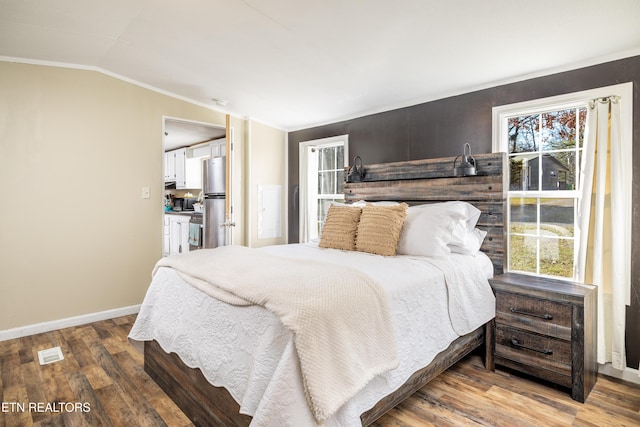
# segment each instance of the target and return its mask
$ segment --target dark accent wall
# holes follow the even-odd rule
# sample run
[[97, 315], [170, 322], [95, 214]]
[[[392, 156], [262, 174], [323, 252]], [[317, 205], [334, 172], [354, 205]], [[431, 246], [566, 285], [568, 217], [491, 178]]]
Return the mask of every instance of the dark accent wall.
[[[640, 56], [624, 59], [468, 93], [413, 106], [288, 133], [289, 162], [288, 167], [289, 186], [288, 190], [289, 206], [289, 243], [297, 242], [299, 238], [298, 205], [298, 148], [299, 142], [345, 134], [349, 135], [349, 157], [360, 156], [366, 164], [460, 155], [464, 142], [470, 142], [473, 154], [491, 152], [492, 128], [492, 107], [628, 82], [634, 82], [633, 141], [633, 166], [636, 171], [640, 170], [640, 105], [638, 101], [640, 80]], [[632, 240], [632, 280], [631, 305], [627, 310], [626, 322], [627, 365], [637, 370], [640, 362], [640, 260], [640, 232], [634, 232]], [[632, 226], [634, 230], [640, 230], [640, 186], [633, 184], [633, 211]]]

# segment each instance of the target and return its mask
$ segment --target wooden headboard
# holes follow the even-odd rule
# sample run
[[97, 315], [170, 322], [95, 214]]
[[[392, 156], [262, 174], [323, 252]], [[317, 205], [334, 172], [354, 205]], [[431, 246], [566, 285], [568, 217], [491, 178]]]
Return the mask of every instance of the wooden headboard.
[[424, 203], [457, 200], [469, 202], [482, 211], [477, 227], [488, 232], [481, 249], [492, 259], [495, 274], [501, 274], [504, 270], [505, 248], [505, 239], [506, 191], [508, 187], [506, 180], [507, 160], [506, 153], [474, 154], [478, 172], [477, 176], [455, 177], [453, 173], [455, 157], [365, 165], [366, 175], [363, 182], [345, 184], [344, 192], [346, 201], [356, 201], [360, 200], [375, 201], [387, 200], [404, 201], [411, 205]]

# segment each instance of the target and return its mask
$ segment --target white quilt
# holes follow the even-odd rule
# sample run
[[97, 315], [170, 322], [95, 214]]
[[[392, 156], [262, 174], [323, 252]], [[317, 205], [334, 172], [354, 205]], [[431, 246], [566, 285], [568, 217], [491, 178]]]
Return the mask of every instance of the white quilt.
[[[365, 386], [372, 378], [397, 366], [396, 343], [386, 294], [369, 276], [349, 266], [308, 259], [296, 260], [241, 246], [225, 246], [214, 249], [202, 250], [164, 258], [157, 263], [155, 270], [166, 266], [177, 270], [186, 281], [218, 300], [235, 305], [258, 305], [264, 307], [277, 316], [288, 331], [292, 332], [308, 402], [317, 421], [321, 423]], [[324, 352], [331, 347], [331, 353]]]
[[[272, 313], [260, 306], [237, 306], [220, 302], [185, 282], [175, 271], [161, 267], [154, 277], [130, 336], [131, 341], [157, 340], [165, 351], [177, 353], [188, 366], [200, 368], [207, 379], [216, 386], [224, 386], [241, 406], [241, 412], [253, 416], [252, 426], [316, 426], [317, 422], [307, 404], [293, 336]], [[478, 289], [472, 290], [470, 298], [459, 298], [465, 291], [465, 283], [455, 283], [456, 289], [450, 294], [453, 283], [445, 284], [443, 271], [427, 258], [415, 258], [406, 256], [384, 257], [362, 253], [317, 248], [312, 245], [284, 245], [260, 249], [266, 252], [295, 259], [317, 259], [342, 265], [349, 265], [372, 276], [382, 287], [389, 300], [392, 322], [396, 333], [399, 359], [399, 367], [375, 377], [356, 395], [339, 408], [322, 426], [358, 426], [360, 414], [405, 382], [411, 374], [426, 365], [460, 335], [455, 329], [462, 327], [474, 329], [494, 317], [494, 299], [486, 278], [491, 275], [491, 263], [485, 255], [452, 255], [450, 265], [457, 270], [464, 269], [463, 276], [474, 274], [481, 278], [472, 281]], [[449, 312], [465, 305], [465, 316]]]

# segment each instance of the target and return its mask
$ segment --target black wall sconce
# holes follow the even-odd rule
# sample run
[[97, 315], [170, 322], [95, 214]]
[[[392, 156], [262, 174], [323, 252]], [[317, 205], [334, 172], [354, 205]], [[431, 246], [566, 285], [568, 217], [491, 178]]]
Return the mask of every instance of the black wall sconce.
[[[463, 149], [463, 153], [461, 156], [457, 156], [454, 160], [454, 176], [473, 176], [477, 175], [477, 170], [476, 163], [475, 159], [471, 155], [471, 148], [469, 143], [465, 143]], [[461, 158], [460, 162], [456, 165], [457, 160]]]
[[366, 172], [363, 166], [361, 156], [355, 156], [353, 166], [350, 168], [346, 177], [346, 183], [363, 182]]

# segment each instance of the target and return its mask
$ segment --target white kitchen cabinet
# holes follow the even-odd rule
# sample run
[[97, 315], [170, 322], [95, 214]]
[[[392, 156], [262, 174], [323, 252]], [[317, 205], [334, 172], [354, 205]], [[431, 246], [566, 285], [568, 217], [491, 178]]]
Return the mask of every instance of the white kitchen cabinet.
[[169, 214], [165, 214], [165, 223], [168, 216], [169, 232], [169, 240], [168, 245], [169, 249], [168, 253], [171, 254], [184, 253], [189, 251], [189, 245], [188, 241], [189, 237], [189, 225], [190, 217], [189, 215]]
[[202, 189], [202, 158], [186, 158], [186, 168], [185, 175], [186, 187], [184, 188], [191, 189]]
[[174, 150], [176, 154], [175, 167], [176, 189], [181, 189], [188, 188], [186, 185], [186, 148], [181, 148], [183, 149]]
[[207, 157], [211, 156], [211, 146], [208, 142], [204, 144], [200, 144], [196, 146], [189, 147], [187, 153], [187, 157], [198, 158]]
[[177, 190], [186, 188], [186, 148], [182, 148], [180, 149], [165, 152], [165, 181], [175, 181]]
[[175, 181], [175, 153], [172, 151], [164, 153], [164, 181]]
[[167, 256], [170, 252], [170, 216], [167, 214], [165, 214], [163, 220], [163, 254]]
[[216, 140], [211, 142], [211, 157], [221, 157], [226, 155], [226, 139], [222, 139], [220, 140]]

